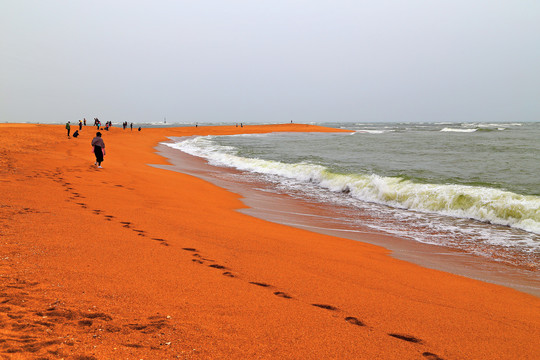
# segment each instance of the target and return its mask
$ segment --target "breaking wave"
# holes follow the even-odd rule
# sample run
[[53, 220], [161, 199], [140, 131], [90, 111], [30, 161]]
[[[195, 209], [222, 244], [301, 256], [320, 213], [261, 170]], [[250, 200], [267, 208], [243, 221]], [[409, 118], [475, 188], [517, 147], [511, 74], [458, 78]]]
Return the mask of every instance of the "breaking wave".
[[462, 128], [443, 128], [443, 129], [439, 131], [444, 132], [459, 132], [468, 133], [475, 132], [479, 129], [473, 128], [464, 129]]
[[419, 183], [400, 177], [386, 177], [375, 174], [343, 174], [335, 173], [323, 166], [306, 162], [298, 163], [290, 163], [237, 156], [236, 148], [219, 145], [212, 141], [212, 136], [190, 138], [181, 142], [164, 144], [192, 155], [207, 159], [211, 165], [231, 167], [244, 171], [281, 177], [301, 183], [310, 183], [330, 191], [344, 193], [359, 200], [387, 205], [392, 207], [455, 217], [464, 218], [513, 227], [534, 233], [540, 234], [540, 197], [532, 195], [523, 195], [494, 188], [453, 184], [443, 184]]

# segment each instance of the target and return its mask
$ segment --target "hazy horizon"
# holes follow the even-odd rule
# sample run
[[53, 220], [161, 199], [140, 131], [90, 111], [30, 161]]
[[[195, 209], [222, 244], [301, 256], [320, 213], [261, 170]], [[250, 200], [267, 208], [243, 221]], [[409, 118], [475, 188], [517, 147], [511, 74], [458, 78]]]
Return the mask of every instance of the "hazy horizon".
[[429, 1], [425, 0], [368, 2], [364, 1], [198, 1], [69, 1], [6, 0], [0, 6], [0, 122], [64, 123], [97, 117], [102, 121], [145, 123], [206, 123], [248, 123], [409, 122], [540, 122], [540, 1]]
[[[540, 123], [540, 121], [448, 121], [379, 121], [375, 122], [363, 121], [318, 121], [292, 122], [296, 124], [321, 125], [331, 126], [332, 124], [371, 125], [382, 125], [386, 124], [393, 125], [411, 124], [444, 125], [479, 125], [479, 126], [492, 124], [495, 125], [515, 125]], [[261, 121], [210, 121], [196, 122], [178, 121], [174, 122], [168, 121], [146, 121], [133, 121], [133, 125], [151, 127], [195, 126], [196, 125], [204, 126], [243, 125], [261, 125], [284, 124], [291, 123], [291, 121], [267, 121], [269, 122]], [[73, 120], [44, 122], [36, 121], [21, 121], [17, 122], [5, 121], [0, 122], [1, 123], [11, 123], [53, 125], [64, 125], [69, 121], [72, 126], [76, 125], [84, 118]], [[94, 118], [86, 118], [87, 126], [92, 126], [94, 122]], [[123, 121], [112, 121], [113, 126], [121, 126]], [[128, 120], [128, 129], [130, 123]]]

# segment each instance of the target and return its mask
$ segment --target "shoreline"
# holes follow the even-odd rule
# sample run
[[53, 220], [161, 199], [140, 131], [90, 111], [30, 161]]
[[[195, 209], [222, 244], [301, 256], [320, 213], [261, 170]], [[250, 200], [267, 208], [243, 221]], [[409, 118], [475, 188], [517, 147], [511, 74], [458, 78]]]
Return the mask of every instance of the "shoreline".
[[[344, 238], [380, 246], [391, 251], [392, 257], [425, 267], [508, 287], [539, 297], [540, 293], [540, 279], [532, 271], [508, 265], [458, 250], [439, 245], [424, 244], [413, 240], [402, 238], [366, 227], [355, 227], [331, 220], [332, 214], [337, 206], [333, 205], [327, 209], [320, 203], [297, 199], [287, 195], [272, 192], [270, 185], [265, 183], [249, 183], [240, 179], [245, 173], [235, 169], [209, 165], [205, 160], [160, 144], [154, 149], [174, 165], [160, 165], [156, 167], [196, 176], [241, 196], [241, 201], [245, 204], [245, 208], [238, 209], [239, 212], [272, 222], [336, 237]], [[219, 176], [222, 172], [226, 176]]]
[[24, 357], [33, 356], [72, 359], [82, 356], [97, 358], [276, 359], [370, 358], [433, 359], [533, 358], [540, 350], [534, 339], [540, 336], [540, 299], [515, 290], [430, 269], [390, 257], [385, 248], [342, 238], [319, 234], [254, 218], [236, 211], [245, 207], [238, 195], [195, 177], [146, 165], [172, 165], [154, 151], [155, 145], [171, 136], [283, 131], [335, 131], [314, 126], [296, 125], [146, 129], [137, 133], [114, 128], [103, 135], [107, 150], [103, 169], [95, 169], [89, 144], [95, 129], [86, 126], [78, 139], [66, 139], [63, 126], [44, 125], [3, 127], [0, 123], [1, 181], [0, 229], [2, 233], [0, 290], [2, 335], [7, 340], [0, 345], [0, 355]]

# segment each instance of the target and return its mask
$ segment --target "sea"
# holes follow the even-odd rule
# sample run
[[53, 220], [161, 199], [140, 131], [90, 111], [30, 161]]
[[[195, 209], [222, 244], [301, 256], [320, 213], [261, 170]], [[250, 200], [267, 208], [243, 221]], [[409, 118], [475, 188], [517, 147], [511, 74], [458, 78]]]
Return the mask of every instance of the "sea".
[[[329, 133], [280, 133], [174, 138], [160, 145], [202, 159], [214, 168], [231, 169], [235, 172], [217, 172], [235, 182], [242, 182], [261, 191], [315, 204], [320, 208], [331, 209], [325, 216], [331, 219], [331, 227], [349, 231], [369, 229], [375, 233], [386, 234], [408, 241], [448, 250], [516, 270], [524, 277], [538, 281], [540, 266], [540, 123], [522, 122], [495, 123], [344, 123], [316, 123], [326, 127], [351, 130], [351, 132]], [[328, 227], [329, 222], [321, 220], [321, 228]], [[317, 225], [316, 213], [309, 220]]]

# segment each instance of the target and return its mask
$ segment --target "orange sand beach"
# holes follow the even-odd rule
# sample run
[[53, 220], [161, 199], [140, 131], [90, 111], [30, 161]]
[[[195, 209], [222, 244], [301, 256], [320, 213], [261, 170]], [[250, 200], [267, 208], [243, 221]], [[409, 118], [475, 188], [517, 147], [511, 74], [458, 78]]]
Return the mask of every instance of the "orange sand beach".
[[540, 299], [515, 290], [430, 269], [390, 257], [387, 249], [361, 242], [324, 235], [261, 220], [236, 211], [245, 207], [238, 195], [192, 176], [159, 168], [148, 164], [169, 164], [153, 148], [171, 136], [299, 131], [306, 132], [339, 130], [299, 124], [247, 126], [151, 128], [139, 132], [115, 128], [102, 132], [107, 151], [102, 169], [96, 169], [90, 143], [96, 127], [84, 127], [79, 138], [67, 139], [63, 125], [0, 124], [0, 359], [432, 359], [540, 359]]

